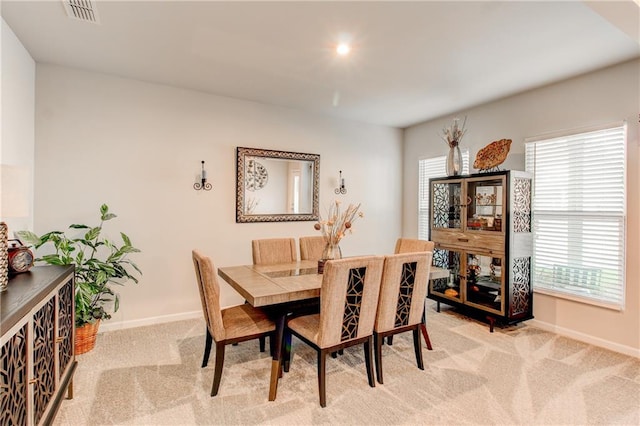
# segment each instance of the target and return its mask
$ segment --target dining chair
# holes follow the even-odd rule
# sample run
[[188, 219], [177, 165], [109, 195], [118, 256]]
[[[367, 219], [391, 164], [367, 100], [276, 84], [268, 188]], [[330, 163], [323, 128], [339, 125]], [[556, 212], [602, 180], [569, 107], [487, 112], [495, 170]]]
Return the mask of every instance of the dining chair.
[[[435, 245], [433, 241], [422, 240], [418, 239], [398, 238], [396, 244], [394, 253], [396, 254], [400, 253], [423, 252], [433, 252]], [[421, 329], [428, 350], [432, 350], [432, 347], [426, 326], [426, 318], [423, 318], [424, 324]], [[387, 344], [392, 345], [393, 339], [393, 335], [387, 337]]]
[[382, 363], [382, 343], [385, 337], [413, 330], [414, 349], [418, 368], [424, 370], [420, 338], [420, 331], [423, 320], [424, 302], [427, 292], [427, 284], [431, 266], [432, 252], [413, 252], [415, 253], [393, 254], [385, 257], [374, 330], [374, 338], [377, 382], [383, 384]]
[[258, 265], [265, 265], [282, 263], [297, 262], [297, 252], [294, 238], [273, 238], [271, 239], [260, 239], [252, 240], [252, 248], [253, 264]]
[[[216, 396], [219, 389], [224, 361], [226, 345], [245, 341], [267, 336], [275, 335], [275, 324], [262, 311], [247, 304], [221, 309], [220, 304], [220, 290], [212, 260], [194, 249], [192, 255], [205, 320], [207, 324], [204, 357], [202, 363], [202, 369], [207, 366], [212, 344], [212, 340], [216, 342], [216, 354], [213, 385], [212, 383], [211, 396]], [[270, 342], [275, 342], [274, 338], [270, 337]]]
[[[294, 238], [272, 238], [270, 239], [260, 239], [252, 240], [252, 250], [253, 264], [258, 265], [264, 265], [284, 263], [297, 262], [297, 254], [295, 240]], [[259, 346], [260, 352], [264, 352], [266, 344], [264, 336], [259, 339]]]
[[[317, 364], [320, 407], [326, 407], [326, 355], [350, 346], [363, 343], [368, 380], [371, 387], [375, 387], [372, 361], [373, 329], [377, 307], [384, 256], [366, 256], [327, 261], [324, 269], [320, 295], [320, 312], [316, 314], [296, 317], [288, 320], [285, 329], [285, 334], [294, 335], [317, 351], [318, 355]], [[291, 361], [291, 346], [285, 348], [284, 358]]]
[[431, 241], [416, 239], [398, 238], [396, 244], [394, 253], [396, 254], [400, 253], [423, 252], [433, 252], [434, 247], [435, 243]]
[[301, 260], [315, 260], [313, 261], [321, 260], [324, 249], [327, 243], [323, 236], [306, 236], [304, 237], [300, 237], [299, 240], [300, 256]]

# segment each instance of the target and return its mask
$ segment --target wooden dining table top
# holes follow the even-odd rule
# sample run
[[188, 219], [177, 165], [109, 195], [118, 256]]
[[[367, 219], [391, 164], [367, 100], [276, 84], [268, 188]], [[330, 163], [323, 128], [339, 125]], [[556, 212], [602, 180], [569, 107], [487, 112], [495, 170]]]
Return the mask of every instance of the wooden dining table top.
[[[306, 260], [288, 263], [267, 265], [247, 265], [223, 267], [218, 268], [218, 275], [228, 283], [254, 307], [261, 307], [319, 297], [322, 283], [322, 275], [317, 272], [318, 262]], [[449, 270], [432, 266], [429, 279], [445, 278], [449, 276]]]

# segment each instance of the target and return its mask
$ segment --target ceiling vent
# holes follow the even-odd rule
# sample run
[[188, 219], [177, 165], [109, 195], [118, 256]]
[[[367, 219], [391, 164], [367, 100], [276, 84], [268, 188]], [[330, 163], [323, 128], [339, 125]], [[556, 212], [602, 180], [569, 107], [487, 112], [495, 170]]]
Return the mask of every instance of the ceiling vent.
[[71, 18], [92, 23], [99, 24], [100, 22], [94, 0], [62, 0], [64, 6], [68, 16]]

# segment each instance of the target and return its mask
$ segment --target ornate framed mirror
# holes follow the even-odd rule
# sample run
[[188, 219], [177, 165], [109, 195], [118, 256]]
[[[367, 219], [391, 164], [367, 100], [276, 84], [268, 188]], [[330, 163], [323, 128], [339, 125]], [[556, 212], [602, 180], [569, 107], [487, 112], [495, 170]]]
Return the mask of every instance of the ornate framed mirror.
[[255, 222], [314, 221], [319, 219], [319, 169], [320, 155], [294, 152], [237, 147], [236, 154], [236, 223]]

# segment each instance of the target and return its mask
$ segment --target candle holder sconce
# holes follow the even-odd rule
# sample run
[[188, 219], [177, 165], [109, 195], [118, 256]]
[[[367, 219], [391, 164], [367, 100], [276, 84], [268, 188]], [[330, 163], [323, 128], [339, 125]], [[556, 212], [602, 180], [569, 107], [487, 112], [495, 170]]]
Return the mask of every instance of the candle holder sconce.
[[345, 181], [343, 177], [342, 176], [342, 172], [340, 169], [339, 173], [340, 175], [339, 182], [339, 186], [334, 190], [335, 194], [346, 194], [347, 192], [346, 186], [345, 185]]
[[207, 182], [206, 173], [206, 171], [204, 167], [205, 162], [204, 160], [200, 162], [202, 163], [201, 176], [200, 182], [198, 182], [194, 183], [193, 188], [196, 190], [204, 190], [209, 191], [213, 188], [211, 184]]

